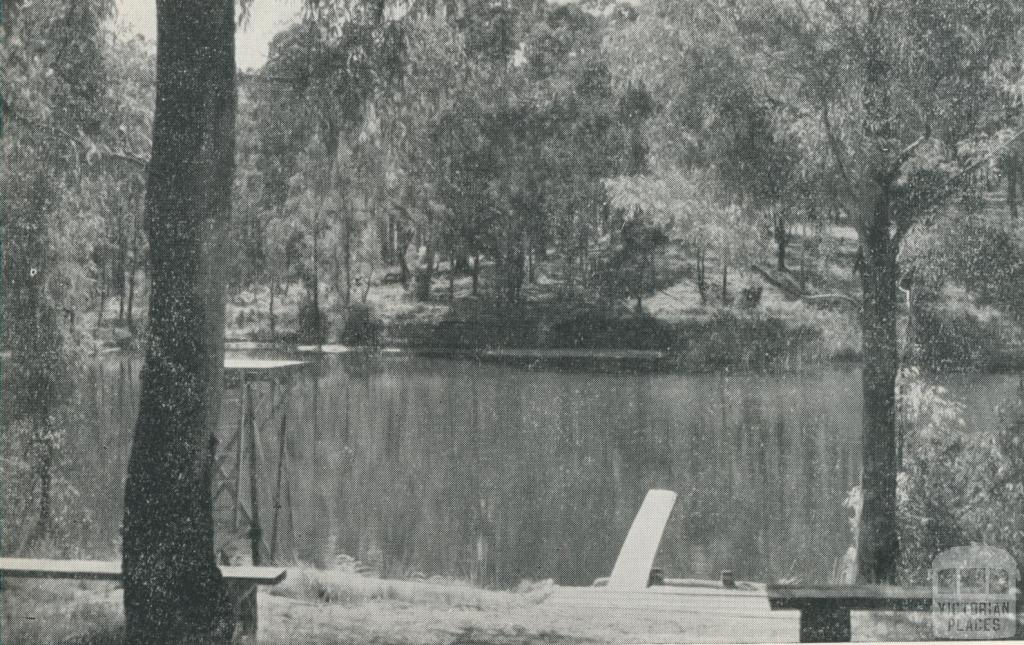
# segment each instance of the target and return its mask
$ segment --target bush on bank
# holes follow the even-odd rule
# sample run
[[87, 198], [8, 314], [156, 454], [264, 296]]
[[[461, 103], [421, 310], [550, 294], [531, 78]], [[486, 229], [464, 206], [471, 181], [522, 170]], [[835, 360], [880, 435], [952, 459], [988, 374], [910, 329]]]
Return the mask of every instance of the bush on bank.
[[1024, 561], [1024, 447], [1024, 386], [999, 408], [999, 423], [993, 428], [972, 428], [965, 423], [962, 404], [953, 400], [943, 388], [924, 384], [917, 370], [904, 370], [900, 385], [903, 471], [899, 479], [898, 493], [901, 553], [900, 578], [905, 584], [929, 584], [927, 573], [935, 556], [945, 549], [977, 542], [1006, 548], [1019, 563]]

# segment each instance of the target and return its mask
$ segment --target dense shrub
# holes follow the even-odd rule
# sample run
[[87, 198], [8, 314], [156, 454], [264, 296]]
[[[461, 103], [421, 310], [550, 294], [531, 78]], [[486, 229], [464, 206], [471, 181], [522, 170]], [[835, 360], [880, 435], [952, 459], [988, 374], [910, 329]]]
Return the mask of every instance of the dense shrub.
[[339, 335], [339, 342], [345, 345], [374, 347], [379, 344], [380, 322], [371, 307], [365, 304], [353, 304], [348, 308], [342, 329]]
[[923, 366], [934, 371], [955, 371], [993, 368], [999, 365], [1009, 343], [1005, 328], [998, 317], [983, 319], [968, 311], [954, 312], [929, 308], [924, 308], [916, 314], [915, 349], [915, 359]]
[[84, 420], [80, 412], [72, 405], [62, 405], [52, 410], [45, 423], [29, 418], [10, 422], [4, 432], [4, 449], [0, 459], [0, 470], [3, 474], [2, 498], [3, 508], [2, 547], [5, 555], [28, 555], [40, 553], [51, 555], [66, 553], [69, 547], [80, 542], [81, 532], [86, 530], [91, 520], [88, 510], [78, 504], [78, 491], [62, 474], [63, 442], [68, 433], [81, 430]]
[[686, 338], [688, 349], [684, 352], [682, 360], [689, 366], [701, 369], [712, 369], [725, 367], [768, 368], [778, 364], [820, 335], [820, 331], [802, 325], [792, 326], [777, 318], [753, 315], [740, 315], [724, 309], [706, 321], [683, 324], [679, 328], [679, 334]]
[[900, 398], [904, 431], [903, 468], [898, 488], [901, 553], [901, 577], [904, 583], [927, 584], [927, 572], [934, 557], [947, 548], [974, 543], [985, 543], [1005, 548], [1020, 562], [1024, 562], [1024, 465], [1024, 389], [1000, 410], [1000, 422], [996, 428], [971, 428], [965, 425], [962, 405], [951, 400], [943, 388], [922, 384], [918, 372], [910, 370], [901, 375]]
[[657, 350], [670, 350], [678, 340], [670, 324], [647, 315], [618, 315], [600, 310], [579, 310], [570, 317], [564, 317], [547, 326], [544, 342], [549, 347]]
[[322, 344], [326, 342], [328, 325], [326, 316], [311, 299], [307, 298], [298, 306], [297, 335], [299, 341], [308, 344]]

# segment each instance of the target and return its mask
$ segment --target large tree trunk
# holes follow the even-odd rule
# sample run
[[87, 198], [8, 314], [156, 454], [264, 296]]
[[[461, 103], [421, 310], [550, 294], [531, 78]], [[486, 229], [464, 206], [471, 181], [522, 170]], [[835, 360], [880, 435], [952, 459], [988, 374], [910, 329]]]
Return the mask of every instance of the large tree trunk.
[[898, 464], [896, 460], [895, 387], [898, 368], [897, 320], [898, 312], [896, 245], [890, 234], [890, 215], [887, 191], [883, 191], [863, 230], [864, 265], [861, 273], [863, 296], [862, 320], [863, 350], [862, 392], [863, 398], [862, 510], [857, 539], [857, 574], [860, 581], [870, 583], [895, 583], [899, 549], [897, 526], [896, 487]]
[[152, 282], [149, 307], [149, 332], [141, 381], [140, 404], [127, 476], [123, 530], [124, 606], [128, 643], [172, 643], [222, 640], [229, 637], [231, 609], [214, 555], [214, 530], [211, 494], [212, 464], [222, 391], [225, 265], [234, 161], [235, 78], [233, 0], [157, 0], [158, 45], [156, 103], [152, 156], [147, 175], [146, 228], [151, 256]]

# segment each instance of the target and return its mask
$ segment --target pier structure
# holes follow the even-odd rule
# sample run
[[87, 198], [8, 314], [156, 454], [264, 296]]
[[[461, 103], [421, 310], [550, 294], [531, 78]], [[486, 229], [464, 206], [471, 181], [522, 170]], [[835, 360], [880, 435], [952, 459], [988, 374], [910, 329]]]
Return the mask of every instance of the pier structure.
[[[284, 536], [283, 526], [293, 535], [294, 524], [288, 443], [288, 408], [294, 392], [295, 374], [307, 364], [303, 361], [249, 358], [226, 358], [224, 366], [225, 406], [215, 454], [213, 504], [217, 519], [217, 552], [223, 564], [230, 564], [239, 554], [239, 542], [248, 542], [252, 563], [257, 566], [278, 561]], [[272, 423], [279, 418], [279, 424], [275, 428]]]

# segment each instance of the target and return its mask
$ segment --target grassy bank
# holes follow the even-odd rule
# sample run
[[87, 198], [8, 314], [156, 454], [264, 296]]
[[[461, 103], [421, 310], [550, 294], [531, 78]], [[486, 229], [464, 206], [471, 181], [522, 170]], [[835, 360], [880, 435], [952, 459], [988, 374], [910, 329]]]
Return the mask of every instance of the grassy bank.
[[[277, 645], [350, 644], [524, 645], [536, 643], [784, 642], [797, 640], [796, 615], [772, 613], [766, 621], [767, 600], [762, 613], [740, 614], [649, 612], [625, 609], [565, 606], [547, 601], [559, 589], [549, 584], [529, 585], [515, 591], [489, 591], [451, 580], [405, 581], [381, 580], [350, 573], [292, 569], [286, 581], [268, 593], [260, 591], [260, 643]], [[119, 645], [123, 642], [122, 591], [108, 583], [62, 583], [43, 581], [5, 581], [1, 642], [29, 645]], [[920, 616], [879, 614], [854, 616], [854, 628], [856, 640], [904, 640], [928, 638], [929, 630]]]
[[[353, 292], [347, 308], [338, 292], [325, 286], [320, 297], [321, 342], [404, 347], [433, 354], [454, 355], [498, 349], [619, 349], [659, 351], [670, 355], [667, 366], [696, 371], [735, 368], [791, 367], [800, 364], [860, 360], [860, 334], [856, 301], [859, 288], [851, 258], [856, 249], [847, 242], [835, 260], [809, 270], [805, 280], [800, 271], [780, 272], [765, 266], [733, 268], [727, 295], [709, 286], [702, 297], [684, 257], [670, 257], [664, 274], [677, 277], [644, 299], [638, 312], [635, 301], [596, 302], [567, 291], [555, 265], [538, 264], [534, 281], [526, 284], [518, 304], [501, 304], [490, 288], [499, 281], [491, 264], [484, 263], [478, 291], [474, 294], [471, 277], [457, 273], [449, 283], [448, 268], [441, 262], [428, 302], [419, 302], [411, 291], [391, 280], [377, 280]], [[977, 305], [962, 288], [950, 287], [931, 309], [916, 312], [915, 354], [920, 365], [941, 370], [978, 369], [983, 371], [1024, 367], [1024, 334], [1019, 326], [999, 313]], [[226, 334], [229, 339], [287, 344], [310, 344], [316, 341], [304, 327], [310, 319], [308, 295], [300, 284], [279, 285], [272, 304], [268, 285], [236, 289], [228, 301]], [[117, 320], [118, 312], [112, 300], [94, 337], [102, 344], [124, 346], [137, 344], [143, 324], [137, 320], [133, 330]], [[83, 317], [84, 328], [95, 325], [96, 315]], [[906, 331], [906, 311], [901, 312], [900, 330]], [[811, 297], [797, 297], [803, 283]]]

